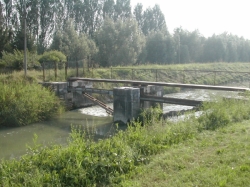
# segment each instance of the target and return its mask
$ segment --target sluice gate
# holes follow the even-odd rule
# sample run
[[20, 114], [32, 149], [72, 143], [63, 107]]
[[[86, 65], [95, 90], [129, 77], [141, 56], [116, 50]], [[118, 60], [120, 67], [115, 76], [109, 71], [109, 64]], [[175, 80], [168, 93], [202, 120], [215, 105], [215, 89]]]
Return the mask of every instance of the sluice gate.
[[106, 110], [108, 114], [113, 115], [114, 112], [112, 108], [109, 107], [104, 103], [97, 99], [86, 93], [83, 93], [83, 97], [84, 96], [93, 102], [98, 105], [102, 108]]
[[[139, 114], [141, 109], [150, 107], [155, 105], [155, 103], [161, 103], [160, 106], [163, 103], [192, 106], [198, 106], [202, 104], [202, 101], [176, 98], [163, 97], [163, 87], [178, 87], [192, 89], [218, 90], [227, 91], [233, 91], [240, 92], [249, 91], [250, 89], [246, 88], [238, 87], [214, 86], [206, 85], [182, 84], [176, 83], [156, 82], [142, 81], [120, 80], [104, 79], [99, 79], [83, 78], [73, 77], [68, 79], [68, 82], [46, 83], [42, 83], [43, 85], [51, 88], [60, 98], [64, 98], [65, 101], [70, 103], [77, 108], [81, 107], [88, 106], [94, 103], [97, 104], [104, 109], [113, 116], [114, 121], [120, 121], [124, 123], [128, 123], [127, 122], [137, 118]], [[112, 90], [108, 90], [100, 89], [93, 88], [93, 82], [118, 83], [126, 85], [130, 84], [132, 86], [124, 87], [116, 87]], [[103, 94], [110, 95], [113, 100], [113, 109], [109, 107], [104, 103], [91, 96], [92, 93]]]

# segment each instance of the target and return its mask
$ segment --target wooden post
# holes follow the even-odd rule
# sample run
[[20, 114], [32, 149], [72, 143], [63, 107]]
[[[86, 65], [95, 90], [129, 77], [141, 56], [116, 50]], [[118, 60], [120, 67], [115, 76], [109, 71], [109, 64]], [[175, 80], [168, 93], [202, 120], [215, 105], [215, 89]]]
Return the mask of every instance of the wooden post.
[[214, 86], [216, 83], [216, 70], [214, 73]]
[[79, 72], [78, 61], [76, 59], [76, 76], [78, 77], [79, 76]]
[[132, 69], [132, 80], [134, 80], [134, 69], [132, 67], [131, 71]]
[[43, 61], [42, 65], [43, 73], [43, 82], [45, 82], [45, 65]]
[[68, 56], [67, 59], [65, 63], [65, 80], [67, 80], [67, 76], [68, 62]]
[[110, 71], [111, 69], [110, 79], [112, 79], [112, 66], [111, 68]]
[[157, 68], [155, 74], [156, 72], [156, 83], [158, 79], [158, 71]]
[[183, 80], [182, 82], [184, 85], [185, 81], [185, 71], [183, 71]]
[[54, 62], [54, 66], [55, 74], [55, 82], [57, 79], [57, 62]]

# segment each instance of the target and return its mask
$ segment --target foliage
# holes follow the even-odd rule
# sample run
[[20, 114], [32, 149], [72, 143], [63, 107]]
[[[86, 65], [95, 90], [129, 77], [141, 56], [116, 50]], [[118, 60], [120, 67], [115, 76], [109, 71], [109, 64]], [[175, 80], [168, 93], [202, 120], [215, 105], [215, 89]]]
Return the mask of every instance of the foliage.
[[[23, 69], [24, 54], [23, 51], [16, 50], [15, 49], [13, 53], [9, 53], [4, 51], [2, 53], [2, 60], [1, 58], [0, 63], [9, 68], [16, 69], [14, 70], [19, 70]], [[30, 68], [35, 68], [40, 66], [39, 62], [38, 61], [38, 57], [36, 53], [32, 53], [28, 51], [27, 52], [27, 67]]]
[[138, 27], [135, 21], [128, 19], [124, 20], [124, 21], [120, 19], [115, 22], [110, 19], [106, 19], [103, 25], [96, 35], [96, 39], [99, 47], [98, 60], [100, 63], [100, 65], [105, 67], [108, 66], [127, 65], [136, 63], [137, 58], [141, 51], [144, 45], [144, 39], [138, 28]]
[[44, 88], [36, 83], [30, 83], [26, 81], [21, 80], [9, 81], [11, 80], [0, 81], [0, 104], [1, 102], [0, 111], [0, 126], [22, 126], [36, 122], [49, 119], [57, 114], [62, 110], [62, 106], [58, 98], [51, 91]]
[[[75, 1], [29, 0], [3, 0], [0, 5], [0, 54], [4, 51], [14, 53], [14, 50], [23, 50], [24, 46], [24, 21], [25, 16], [24, 7], [24, 2], [26, 2], [27, 42], [28, 51], [36, 52], [40, 55], [49, 49], [58, 50], [64, 53], [71, 61], [88, 59], [88, 68], [95, 63], [104, 67], [138, 63], [159, 63], [164, 64], [179, 63], [202, 62], [250, 62], [250, 41], [243, 38], [228, 33], [224, 33], [206, 38], [197, 30], [193, 31], [188, 31], [181, 28], [174, 29], [174, 33], [170, 34], [167, 28], [167, 23], [159, 5], [155, 5], [152, 7], [143, 7], [143, 4], [137, 4], [132, 11], [131, 0], [79, 0]], [[0, 62], [1, 67], [5, 66], [4, 62]], [[143, 48], [145, 43], [147, 43], [147, 47]], [[140, 37], [138, 43], [138, 32]], [[95, 56], [99, 50], [98, 57]]]
[[65, 62], [66, 60], [66, 56], [62, 53], [59, 51], [53, 50], [51, 51], [45, 52], [39, 59], [39, 61], [40, 63], [45, 62]]
[[[180, 157], [187, 151], [191, 153], [192, 151], [199, 152], [197, 149], [190, 149], [190, 147], [186, 146], [186, 142], [198, 142], [201, 150], [211, 144], [209, 136], [203, 136], [209, 134], [215, 134], [216, 132], [207, 131], [205, 128], [209, 122], [211, 116], [205, 114], [198, 119], [193, 115], [189, 115], [183, 120], [174, 123], [168, 121], [164, 123], [156, 121], [148, 120], [143, 127], [140, 122], [135, 122], [127, 127], [127, 131], [119, 131], [113, 137], [95, 142], [88, 139], [80, 127], [74, 127], [67, 147], [63, 147], [55, 145], [50, 148], [35, 144], [35, 148], [29, 147], [29, 154], [24, 156], [19, 160], [2, 161], [0, 165], [0, 184], [3, 186], [23, 185], [34, 186], [40, 186], [44, 185], [53, 186], [112, 186], [119, 185], [127, 179], [132, 179], [136, 175], [143, 173], [142, 167], [149, 164], [149, 166], [156, 157], [154, 155], [158, 157], [160, 153], [172, 150], [179, 146], [184, 145], [187, 150], [177, 154], [173, 154], [167, 157], [176, 159]], [[223, 126], [236, 121], [241, 121], [248, 118], [244, 117], [244, 111], [249, 111], [249, 102], [242, 102], [238, 103], [234, 101], [219, 101], [216, 107], [206, 108], [211, 111], [217, 111], [217, 106], [222, 106], [221, 110], [230, 110], [226, 108], [229, 106], [238, 110], [231, 113], [232, 117], [230, 117], [228, 123], [224, 123]], [[185, 170], [187, 166], [179, 160], [177, 164], [169, 162], [163, 162], [164, 167], [173, 167], [174, 171], [180, 171]], [[231, 163], [230, 167], [235, 167], [236, 160], [231, 160], [221, 156], [221, 163]], [[249, 168], [248, 163], [241, 163], [239, 168], [241, 172], [248, 172]], [[217, 126], [213, 126], [212, 130], [219, 129], [218, 131], [225, 132], [217, 122]], [[216, 145], [220, 144], [221, 134], [216, 138]], [[216, 151], [217, 156], [225, 152], [221, 149]], [[187, 162], [195, 163], [195, 160], [191, 159]], [[220, 173], [221, 177], [226, 176], [226, 173]], [[159, 117], [157, 112], [152, 112], [157, 114], [155, 120]], [[210, 162], [205, 166], [212, 166]], [[161, 172], [156, 174], [161, 177]], [[203, 142], [203, 138], [208, 139]], [[209, 149], [209, 154], [211, 154], [211, 149]], [[191, 179], [195, 176], [190, 175]], [[189, 158], [187, 154], [185, 159]], [[234, 119], [235, 113], [237, 117]], [[221, 116], [222, 120], [225, 117]], [[195, 158], [198, 158], [196, 153]], [[225, 146], [223, 143], [223, 150]]]
[[244, 100], [236, 99], [224, 99], [224, 101], [219, 101], [215, 103], [204, 103], [202, 110], [204, 111], [204, 113], [199, 119], [199, 121], [202, 126], [202, 128], [212, 130], [219, 128], [217, 127], [222, 127], [228, 125], [229, 123], [236, 122], [240, 122], [244, 120], [249, 120], [250, 118], [250, 106], [247, 104], [248, 102]]
[[73, 23], [68, 21], [64, 26], [64, 30], [62, 31], [57, 31], [54, 36], [53, 41], [51, 45], [51, 49], [56, 50], [58, 50], [62, 52], [67, 56], [69, 60], [81, 60], [85, 59], [89, 56], [93, 56], [96, 54], [97, 50], [96, 46], [93, 40], [89, 38], [86, 34], [82, 33], [78, 34], [74, 28]]

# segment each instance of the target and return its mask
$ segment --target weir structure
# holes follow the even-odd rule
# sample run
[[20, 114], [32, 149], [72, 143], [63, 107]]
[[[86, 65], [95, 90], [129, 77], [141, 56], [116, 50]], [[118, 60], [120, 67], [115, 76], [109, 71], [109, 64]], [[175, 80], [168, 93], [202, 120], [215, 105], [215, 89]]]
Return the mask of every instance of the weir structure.
[[[179, 105], [196, 106], [200, 105], [203, 101], [194, 100], [173, 98], [167, 97], [163, 97], [163, 87], [176, 87], [194, 89], [223, 90], [221, 91], [235, 91], [240, 92], [249, 91], [248, 88], [237, 87], [215, 86], [206, 85], [186, 84], [171, 83], [161, 82], [139, 81], [125, 80], [103, 79], [82, 78], [78, 77], [70, 77], [67, 82], [42, 83], [43, 85], [51, 88], [60, 98], [64, 99], [68, 103], [75, 107], [82, 107], [91, 105], [94, 103], [105, 109], [110, 115], [113, 115], [114, 122], [118, 122], [117, 121], [125, 123], [137, 118], [141, 109], [146, 108], [153, 106], [158, 102], [162, 107], [162, 103], [178, 104]], [[111, 90], [97, 89], [93, 88], [93, 82], [118, 83], [131, 86], [115, 87]], [[97, 94], [107, 94], [113, 96], [113, 109], [107, 106], [107, 105], [90, 95], [94, 93]]]

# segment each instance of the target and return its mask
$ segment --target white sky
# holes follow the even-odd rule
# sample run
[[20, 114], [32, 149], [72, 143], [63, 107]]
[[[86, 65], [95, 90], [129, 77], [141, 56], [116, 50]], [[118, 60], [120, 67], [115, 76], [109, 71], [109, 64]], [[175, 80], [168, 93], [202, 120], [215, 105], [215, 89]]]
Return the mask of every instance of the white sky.
[[131, 0], [132, 10], [137, 3], [142, 3], [145, 10], [148, 6], [152, 7], [156, 4], [160, 5], [160, 7], [165, 16], [167, 27], [171, 34], [175, 28], [182, 26], [182, 28], [191, 31], [198, 29], [203, 36], [208, 37], [214, 34], [220, 34], [226, 31], [235, 35], [242, 36], [246, 39], [250, 39], [250, 0]]

